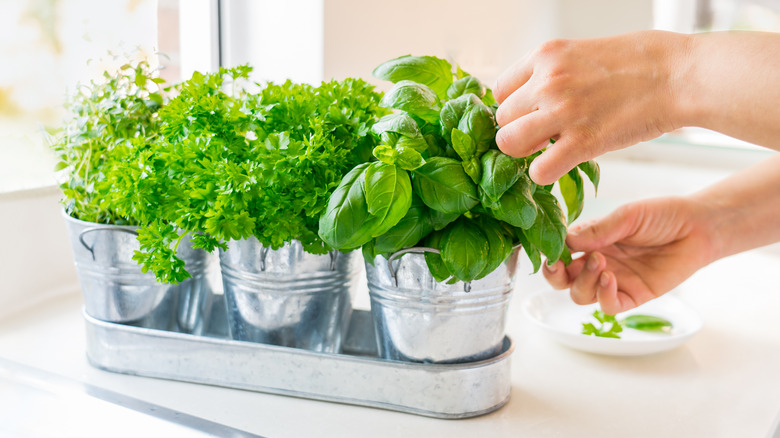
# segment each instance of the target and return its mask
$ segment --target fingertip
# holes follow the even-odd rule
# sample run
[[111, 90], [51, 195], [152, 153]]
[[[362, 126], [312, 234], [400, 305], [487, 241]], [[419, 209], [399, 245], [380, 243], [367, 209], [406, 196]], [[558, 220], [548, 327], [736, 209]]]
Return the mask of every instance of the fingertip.
[[555, 183], [561, 175], [555, 175], [550, 172], [546, 165], [546, 160], [541, 158], [545, 156], [544, 152], [531, 162], [528, 173], [532, 181], [538, 185], [544, 186]]
[[543, 275], [550, 285], [555, 289], [567, 289], [570, 285], [569, 277], [562, 262], [559, 261], [551, 265], [544, 264], [542, 270]]

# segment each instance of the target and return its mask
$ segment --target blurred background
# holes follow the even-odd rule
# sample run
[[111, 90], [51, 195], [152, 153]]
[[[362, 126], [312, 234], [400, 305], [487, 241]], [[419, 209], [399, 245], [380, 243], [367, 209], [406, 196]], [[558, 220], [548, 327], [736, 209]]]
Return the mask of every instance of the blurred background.
[[[161, 66], [161, 76], [173, 83], [188, 79], [194, 71], [209, 72], [225, 66], [251, 63], [258, 81], [290, 79], [309, 83], [355, 76], [365, 78], [382, 89], [389, 86], [370, 77], [374, 67], [386, 60], [406, 54], [442, 56], [491, 85], [502, 71], [539, 44], [553, 38], [589, 38], [653, 28], [685, 32], [738, 29], [778, 31], [780, 27], [780, 1], [772, 0], [466, 0], [121, 0], [0, 0], [0, 224], [4, 246], [0, 254], [0, 275], [4, 280], [0, 302], [0, 315], [78, 286], [60, 218], [59, 193], [53, 174], [55, 162], [47, 143], [47, 132], [57, 128], [66, 114], [63, 105], [67, 93], [125, 62], [126, 56], [148, 58], [152, 64]], [[699, 135], [698, 139], [708, 147], [726, 141], [721, 136]]]
[[[381, 62], [404, 54], [433, 55], [447, 58], [489, 84], [509, 65], [545, 40], [556, 38], [579, 38], [605, 36], [642, 29], [657, 28], [685, 32], [735, 29], [780, 30], [780, 2], [773, 0], [548, 0], [483, 0], [478, 2], [461, 0], [284, 0], [115, 0], [99, 2], [84, 0], [0, 0], [0, 193], [52, 184], [52, 160], [42, 132], [57, 127], [64, 114], [62, 103], [68, 90], [98, 77], [107, 68], [120, 65], [111, 55], [145, 56], [162, 66], [161, 76], [172, 82], [188, 79], [194, 70], [207, 71], [248, 62], [255, 67], [255, 80], [291, 80], [311, 83], [354, 76], [371, 80], [371, 70]], [[380, 88], [388, 85], [375, 81]]]

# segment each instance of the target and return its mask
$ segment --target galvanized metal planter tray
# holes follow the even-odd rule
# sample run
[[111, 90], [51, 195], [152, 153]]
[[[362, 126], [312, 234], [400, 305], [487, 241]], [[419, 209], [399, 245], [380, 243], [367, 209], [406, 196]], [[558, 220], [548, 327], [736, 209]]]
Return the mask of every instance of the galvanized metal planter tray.
[[511, 389], [510, 357], [514, 347], [512, 341], [506, 336], [501, 352], [497, 356], [477, 362], [458, 364], [422, 364], [378, 359], [373, 325], [370, 312], [357, 310], [353, 312], [342, 354], [318, 353], [300, 349], [246, 342], [227, 339], [223, 321], [215, 320], [204, 336], [152, 329], [97, 320], [84, 313], [87, 329], [87, 356], [93, 366], [113, 372], [184, 381], [387, 409], [440, 418], [465, 418], [477, 416], [496, 410], [508, 401]]

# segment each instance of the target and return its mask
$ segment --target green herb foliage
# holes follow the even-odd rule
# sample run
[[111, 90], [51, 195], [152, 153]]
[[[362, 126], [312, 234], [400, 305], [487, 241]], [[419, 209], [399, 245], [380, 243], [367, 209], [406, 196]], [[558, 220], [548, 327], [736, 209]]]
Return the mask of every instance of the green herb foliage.
[[[379, 106], [381, 95], [365, 82], [357, 79], [325, 82], [318, 86], [292, 83], [255, 85], [260, 90], [254, 93], [247, 92], [251, 67], [241, 66], [211, 74], [196, 73], [179, 87], [179, 94], [160, 111], [161, 136], [150, 152], [136, 155], [130, 166], [136, 174], [119, 190], [135, 194], [124, 205], [131, 214], [156, 218], [140, 232], [141, 251], [134, 257], [162, 281], [177, 282], [189, 276], [172, 251], [185, 235], [191, 235], [194, 247], [211, 251], [228, 241], [256, 237], [264, 246], [276, 249], [293, 240], [299, 240], [307, 252], [321, 254], [333, 249], [318, 236], [319, 218], [334, 190], [349, 171], [369, 158], [377, 140], [369, 133], [377, 119], [388, 112]], [[409, 206], [410, 182], [407, 175], [396, 172], [394, 165], [374, 172], [370, 186], [365, 185], [365, 172], [361, 173], [361, 188], [368, 187], [371, 195], [371, 211], [388, 223], [402, 218]], [[394, 203], [399, 197], [407, 203]]]
[[659, 333], [670, 333], [674, 325], [669, 320], [655, 315], [633, 314], [621, 319], [617, 319], [615, 315], [606, 314], [600, 310], [595, 310], [592, 315], [597, 320], [598, 326], [592, 322], [583, 322], [582, 334], [601, 337], [616, 338], [620, 338], [620, 334], [624, 328], [628, 328], [643, 331]]
[[606, 314], [600, 310], [595, 310], [593, 313], [593, 317], [597, 320], [598, 326], [591, 322], [583, 323], [582, 334], [611, 338], [620, 338], [619, 333], [623, 332], [623, 328], [614, 315]]
[[59, 161], [56, 168], [64, 178], [60, 187], [64, 194], [63, 202], [66, 213], [75, 218], [90, 222], [107, 224], [136, 225], [142, 222], [142, 218], [120, 212], [111, 195], [117, 168], [125, 168], [124, 163], [130, 156], [143, 153], [159, 136], [160, 121], [157, 114], [163, 103], [162, 81], [146, 61], [124, 64], [113, 74], [105, 72], [102, 80], [79, 86], [66, 105], [71, 115], [58, 134], [52, 146], [58, 155]]
[[[378, 144], [373, 150], [374, 158], [382, 163], [383, 173], [394, 176], [384, 185], [383, 198], [370, 195], [369, 169], [376, 164], [358, 166], [344, 179], [331, 197], [319, 223], [319, 234], [329, 246], [340, 249], [362, 248], [364, 256], [371, 262], [377, 254], [388, 255], [398, 250], [421, 245], [438, 249], [440, 254], [426, 253], [425, 258], [435, 279], [439, 281], [470, 281], [484, 277], [501, 264], [517, 245], [523, 245], [537, 272], [543, 253], [551, 264], [560, 259], [571, 260], [565, 242], [567, 225], [581, 213], [584, 200], [583, 179], [579, 172], [583, 172], [594, 185], [598, 185], [599, 171], [596, 162], [583, 163], [560, 180], [560, 190], [569, 215], [564, 212], [550, 186], [536, 186], [528, 176], [528, 166], [534, 157], [514, 158], [499, 152], [495, 142], [497, 127], [494, 114], [497, 107], [491, 92], [477, 79], [445, 60], [429, 56], [405, 56], [385, 62], [374, 70], [374, 76], [395, 83], [380, 103], [393, 111], [374, 125], [372, 133]], [[411, 190], [406, 190], [407, 177], [411, 182]]]

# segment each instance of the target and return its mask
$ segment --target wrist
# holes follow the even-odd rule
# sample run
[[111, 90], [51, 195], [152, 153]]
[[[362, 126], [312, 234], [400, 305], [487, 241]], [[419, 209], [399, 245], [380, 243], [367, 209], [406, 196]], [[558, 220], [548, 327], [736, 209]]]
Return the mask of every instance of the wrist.
[[712, 194], [709, 188], [689, 196], [689, 200], [696, 206], [698, 227], [706, 243], [705, 265], [735, 253], [733, 238], [738, 234], [733, 231], [739, 227], [740, 217], [740, 210], [729, 205], [721, 198]]
[[695, 60], [697, 40], [695, 35], [682, 34], [665, 32], [665, 49], [669, 55], [665, 64], [668, 95], [667, 109], [669, 112], [670, 122], [674, 130], [687, 126], [692, 126], [697, 117], [695, 113], [696, 107], [693, 103], [697, 102], [695, 94], [696, 74], [695, 70], [696, 64]]

